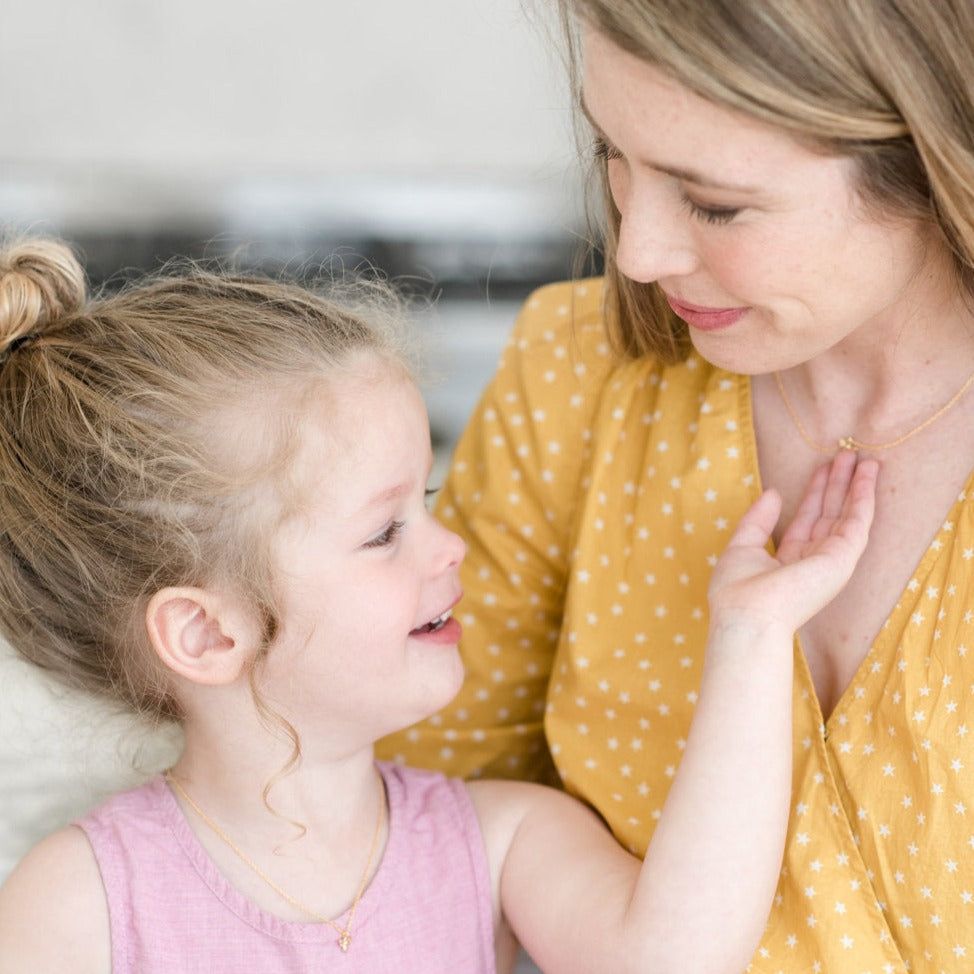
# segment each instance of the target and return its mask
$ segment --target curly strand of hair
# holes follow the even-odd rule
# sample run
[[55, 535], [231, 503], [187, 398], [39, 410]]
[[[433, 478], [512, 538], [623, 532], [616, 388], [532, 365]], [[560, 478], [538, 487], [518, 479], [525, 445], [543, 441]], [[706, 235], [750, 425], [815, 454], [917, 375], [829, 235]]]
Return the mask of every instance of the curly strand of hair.
[[260, 656], [253, 659], [248, 668], [248, 683], [254, 707], [263, 726], [276, 737], [291, 744], [292, 750], [287, 761], [280, 768], [265, 784], [262, 790], [262, 799], [265, 806], [271, 814], [295, 828], [296, 832], [295, 841], [307, 834], [306, 825], [281, 813], [270, 800], [270, 794], [274, 787], [299, 766], [301, 759], [301, 750], [299, 736], [295, 728], [289, 721], [270, 706], [260, 690], [257, 680], [257, 673], [260, 667], [260, 660], [264, 657]]

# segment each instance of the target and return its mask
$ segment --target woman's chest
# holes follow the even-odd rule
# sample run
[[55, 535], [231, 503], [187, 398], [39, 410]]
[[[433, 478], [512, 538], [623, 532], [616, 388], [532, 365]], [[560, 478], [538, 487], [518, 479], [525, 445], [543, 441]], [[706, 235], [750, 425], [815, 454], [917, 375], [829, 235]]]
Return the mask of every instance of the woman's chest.
[[[909, 632], [921, 642], [933, 639], [937, 627], [955, 614], [958, 605], [946, 592], [968, 592], [971, 565], [962, 552], [974, 544], [970, 511], [974, 498], [969, 501], [966, 464], [905, 467], [894, 460], [884, 461], [878, 493], [876, 515], [866, 550], [853, 575], [840, 594], [801, 629], [799, 638], [824, 718], [830, 717], [865, 662], [894, 652]], [[786, 484], [786, 510], [796, 505], [799, 486]]]

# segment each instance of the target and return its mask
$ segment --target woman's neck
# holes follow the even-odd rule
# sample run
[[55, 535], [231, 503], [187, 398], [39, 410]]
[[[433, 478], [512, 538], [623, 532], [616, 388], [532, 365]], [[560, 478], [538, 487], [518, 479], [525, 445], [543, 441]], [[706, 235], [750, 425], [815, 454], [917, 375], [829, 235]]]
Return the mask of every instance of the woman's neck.
[[926, 423], [944, 407], [953, 408], [956, 392], [966, 396], [965, 384], [974, 372], [974, 319], [964, 300], [954, 294], [919, 310], [900, 315], [900, 319], [870, 323], [811, 360], [782, 371], [779, 376], [787, 402], [812, 437], [823, 442], [832, 442], [849, 435], [865, 443], [889, 443]]

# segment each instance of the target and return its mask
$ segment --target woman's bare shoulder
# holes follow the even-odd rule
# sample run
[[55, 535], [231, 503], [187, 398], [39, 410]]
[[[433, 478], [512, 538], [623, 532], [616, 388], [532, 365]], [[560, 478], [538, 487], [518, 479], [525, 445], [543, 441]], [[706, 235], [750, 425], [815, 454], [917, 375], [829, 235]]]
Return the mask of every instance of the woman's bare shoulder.
[[108, 908], [99, 869], [89, 842], [80, 828], [69, 826], [44, 839], [25, 856], [0, 889], [0, 974], [22, 974], [26, 971], [44, 974], [69, 970], [81, 974], [108, 974], [111, 968]]

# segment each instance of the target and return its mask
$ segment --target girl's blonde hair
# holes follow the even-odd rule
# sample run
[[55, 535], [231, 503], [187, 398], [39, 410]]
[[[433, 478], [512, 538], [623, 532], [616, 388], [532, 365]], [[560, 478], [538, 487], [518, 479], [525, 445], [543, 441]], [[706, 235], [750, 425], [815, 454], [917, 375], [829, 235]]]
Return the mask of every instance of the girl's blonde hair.
[[[578, 80], [577, 26], [589, 22], [621, 48], [658, 67], [702, 97], [786, 131], [815, 149], [856, 160], [860, 197], [876, 214], [917, 218], [937, 228], [952, 255], [958, 282], [967, 293], [974, 296], [974, 43], [974, 6], [966, 0], [558, 0]], [[608, 321], [618, 349], [627, 357], [655, 354], [670, 362], [680, 360], [689, 350], [687, 328], [666, 305], [657, 287], [631, 281], [619, 273], [613, 261], [621, 216], [610, 198], [604, 161], [600, 167], [606, 216], [605, 243]]]
[[0, 259], [0, 632], [24, 658], [75, 685], [155, 718], [180, 717], [178, 704], [144, 634], [144, 611], [150, 595], [166, 586], [228, 584], [252, 601], [268, 645], [279, 628], [269, 552], [270, 530], [301, 501], [284, 463], [296, 448], [302, 401], [370, 353], [406, 369], [400, 309], [391, 291], [375, 284], [330, 289], [328, 296], [278, 280], [182, 266], [93, 300], [87, 299], [83, 271], [70, 249], [58, 241], [26, 239], [6, 246]]

